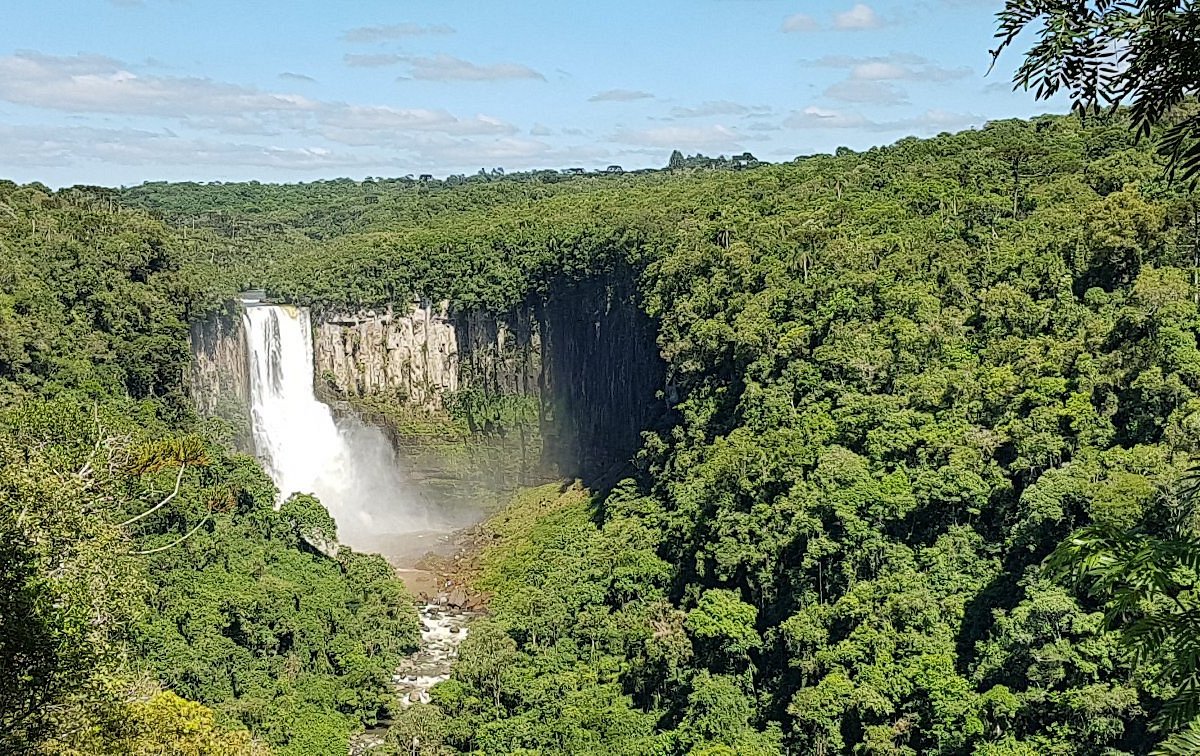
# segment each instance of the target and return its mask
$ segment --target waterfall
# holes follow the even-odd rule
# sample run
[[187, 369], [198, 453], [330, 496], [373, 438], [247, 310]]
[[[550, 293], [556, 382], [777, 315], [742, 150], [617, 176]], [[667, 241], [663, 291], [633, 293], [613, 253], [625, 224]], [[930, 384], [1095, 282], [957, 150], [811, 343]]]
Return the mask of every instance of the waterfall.
[[313, 344], [310, 318], [307, 309], [245, 302], [244, 320], [249, 349], [253, 433], [256, 451], [280, 491], [281, 501], [296, 492], [317, 495], [338, 524], [340, 542], [365, 550], [388, 550], [391, 543], [406, 539], [408, 549], [418, 534], [447, 529], [408, 484], [383, 433], [352, 418], [335, 418], [329, 406], [319, 401], [314, 394]]

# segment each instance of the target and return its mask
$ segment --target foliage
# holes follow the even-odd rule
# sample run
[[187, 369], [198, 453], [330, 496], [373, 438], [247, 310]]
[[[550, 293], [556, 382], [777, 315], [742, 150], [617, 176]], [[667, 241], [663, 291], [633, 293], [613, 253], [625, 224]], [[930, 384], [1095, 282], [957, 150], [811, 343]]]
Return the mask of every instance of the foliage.
[[1016, 85], [1034, 89], [1039, 99], [1049, 99], [1062, 90], [1068, 90], [1074, 106], [1082, 115], [1127, 103], [1137, 135], [1146, 136], [1159, 124], [1167, 125], [1160, 141], [1161, 150], [1186, 179], [1194, 179], [1200, 170], [1200, 111], [1184, 106], [1186, 99], [1200, 93], [1200, 60], [1194, 42], [1200, 19], [1200, 12], [1191, 3], [1178, 0], [1138, 0], [1131, 2], [1044, 0], [1009, 0], [999, 16], [998, 45], [994, 57], [1017, 42], [1023, 33], [1038, 24], [1037, 36], [1013, 78]]
[[[480, 586], [492, 594], [492, 616], [469, 634], [454, 675], [405, 726], [428, 733], [439, 748], [496, 753], [693, 753], [1068, 754], [1149, 753], [1167, 733], [1150, 730], [1186, 681], [1186, 643], [1136, 662], [1104, 620], [1107, 597], [1077, 591], [1040, 565], [1071, 533], [1090, 525], [1163, 542], [1158, 491], [1169, 489], [1200, 444], [1200, 365], [1196, 202], [1167, 181], [1158, 158], [1131, 136], [1127, 112], [995, 122], [979, 130], [735, 172], [680, 171], [548, 181], [480, 179], [453, 187], [409, 182], [327, 182], [297, 187], [145, 185], [121, 196], [180, 222], [198, 220], [197, 245], [217, 244], [212, 255], [187, 257], [177, 274], [196, 281], [229, 249], [253, 248], [212, 281], [254, 281], [284, 299], [325, 308], [374, 306], [416, 297], [448, 301], [455, 312], [504, 314], [627, 274], [637, 280], [637, 303], [654, 320], [665, 369], [661, 425], [647, 431], [626, 479], [593, 498], [579, 490], [536, 489], [490, 524]], [[255, 467], [213, 451], [209, 465], [185, 472], [187, 492], [126, 536], [151, 549], [211, 517], [193, 537], [153, 558], [175, 602], [133, 627], [171, 657], [150, 658], [164, 681], [296, 752], [319, 751], [381, 705], [372, 692], [392, 649], [358, 613], [352, 576], [383, 568], [302, 547], [295, 526], [268, 506], [272, 493]], [[48, 301], [8, 286], [0, 306], [2, 377], [27, 395], [95, 382], [164, 413], [173, 389], [135, 359], [103, 361], [125, 344], [98, 337], [74, 352], [99, 355], [94, 368], [58, 358], [9, 314]], [[121, 484], [134, 487], [121, 523], [170, 487], [169, 468]], [[53, 336], [74, 322], [53, 306], [39, 317]], [[288, 643], [301, 644], [314, 668], [293, 670]], [[168, 416], [147, 441], [189, 430]], [[1181, 561], [1163, 578], [1188, 587], [1190, 564]], [[386, 600], [369, 610], [403, 633]], [[1130, 554], [1179, 557], [1139, 540]], [[1174, 612], [1156, 597], [1138, 613]], [[214, 503], [237, 483], [230, 511]], [[179, 332], [165, 315], [144, 325]], [[350, 637], [328, 638], [327, 616]], [[1196, 736], [1184, 729], [1162, 748]]]
[[[160, 753], [259, 754], [270, 744], [296, 754], [344, 751], [349, 732], [380, 717], [390, 703], [390, 673], [418, 636], [410, 600], [383, 559], [342, 551], [335, 562], [309, 547], [303, 536], [336, 537], [329, 516], [314, 499], [275, 512], [275, 488], [255, 460], [235, 455], [207, 436], [184, 395], [181, 379], [188, 358], [187, 321], [206, 311], [213, 297], [232, 294], [224, 278], [202, 272], [213, 260], [206, 249], [140, 212], [119, 209], [103, 196], [74, 189], [52, 194], [43, 186], [0, 183], [0, 616], [0, 749], [7, 753], [94, 754]], [[146, 694], [147, 680], [169, 690]]]
[[1197, 506], [1200, 502], [1200, 468], [1192, 468], [1165, 497], [1157, 501], [1150, 515], [1133, 527], [1100, 522], [1076, 531], [1054, 551], [1049, 561], [1051, 569], [1084, 585], [1088, 594], [1105, 603], [1107, 626], [1120, 631], [1121, 643], [1131, 650], [1137, 666], [1157, 670], [1153, 682], [1166, 698], [1154, 724], [1167, 732], [1180, 731], [1160, 749], [1165, 753], [1200, 753], [1191, 723], [1200, 719], [1200, 607], [1197, 603], [1196, 584], [1200, 570], [1200, 538], [1197, 534]]
[[982, 130], [728, 173], [685, 172], [584, 182], [528, 201], [520, 184], [491, 183], [486, 203], [465, 191], [458, 212], [434, 212], [416, 222], [373, 210], [358, 217], [352, 230], [265, 267], [260, 280], [279, 295], [321, 307], [366, 306], [414, 295], [447, 300], [458, 312], [535, 310], [563, 290], [633, 270], [640, 304], [655, 320], [666, 373], [667, 423], [646, 433], [630, 479], [596, 500], [516, 504], [485, 563], [482, 585], [493, 594], [491, 622], [465, 650], [456, 678], [436, 691], [447, 743], [462, 751], [577, 753], [800, 752], [1146, 754], [1161, 737], [1148, 728], [1173, 693], [1124, 653], [1097, 600], [1043, 574], [1039, 565], [1071, 531], [1094, 522], [1128, 528], [1155, 516], [1156, 491], [1171, 482], [1200, 440], [1195, 202], [1168, 183], [1152, 151], [1135, 144], [1122, 111], [1081, 122], [1067, 117], [995, 122]]

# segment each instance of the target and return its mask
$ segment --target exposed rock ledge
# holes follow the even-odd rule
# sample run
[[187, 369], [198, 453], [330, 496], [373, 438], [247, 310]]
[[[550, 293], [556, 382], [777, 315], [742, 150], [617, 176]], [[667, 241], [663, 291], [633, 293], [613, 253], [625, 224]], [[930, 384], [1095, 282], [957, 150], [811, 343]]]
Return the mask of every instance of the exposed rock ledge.
[[315, 328], [314, 360], [317, 377], [343, 395], [360, 396], [381, 393], [397, 393], [411, 405], [432, 410], [440, 408], [443, 395], [457, 391], [459, 376], [459, 356], [455, 325], [443, 306], [435, 308], [427, 303], [418, 303], [406, 314], [399, 314], [390, 306], [382, 312], [372, 310], [355, 313], [334, 313], [325, 316]]

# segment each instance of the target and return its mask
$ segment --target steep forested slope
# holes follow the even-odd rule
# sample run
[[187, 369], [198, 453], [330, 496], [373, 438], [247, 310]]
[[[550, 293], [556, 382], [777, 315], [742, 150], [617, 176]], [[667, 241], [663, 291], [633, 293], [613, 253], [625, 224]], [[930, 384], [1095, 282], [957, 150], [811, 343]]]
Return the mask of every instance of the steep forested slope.
[[420, 222], [361, 215], [353, 230], [251, 274], [280, 295], [319, 306], [374, 304], [418, 294], [449, 299], [457, 308], [499, 312], [617, 267], [637, 272], [642, 306], [656, 319], [675, 423], [669, 432], [648, 434], [629, 481], [592, 502], [557, 509], [496, 556], [494, 619], [470, 640], [455, 680], [438, 690], [437, 711], [409, 710], [406, 725], [458, 749], [492, 752], [800, 753], [1146, 753], [1161, 736], [1147, 730], [1150, 718], [1173, 692], [1150, 665], [1135, 666], [1103, 622], [1102, 605], [1053, 580], [1040, 563], [1075, 527], [1094, 521], [1127, 528], [1156, 515], [1160, 494], [1178, 478], [1200, 438], [1200, 354], [1197, 350], [1197, 212], [1192, 196], [1166, 184], [1150, 149], [1134, 145], [1121, 116], [1084, 125], [1066, 117], [994, 123], [986, 129], [734, 173], [689, 172], [604, 181], [524, 202], [527, 185], [496, 183], [495, 198]]
[[188, 356], [185, 319], [221, 291], [203, 280], [214, 250], [186, 239], [143, 213], [122, 211], [94, 192], [64, 191], [0, 182], [0, 749], [6, 753], [260, 753], [268, 742], [287, 754], [332, 753], [344, 748], [349, 732], [387, 708], [389, 674], [416, 637], [415, 612], [383, 559], [346, 552], [335, 562], [304, 546], [303, 533], [329, 517], [310, 500], [299, 496], [275, 511], [275, 488], [254, 460], [232, 454], [212, 440], [222, 434], [193, 416], [180, 382]]

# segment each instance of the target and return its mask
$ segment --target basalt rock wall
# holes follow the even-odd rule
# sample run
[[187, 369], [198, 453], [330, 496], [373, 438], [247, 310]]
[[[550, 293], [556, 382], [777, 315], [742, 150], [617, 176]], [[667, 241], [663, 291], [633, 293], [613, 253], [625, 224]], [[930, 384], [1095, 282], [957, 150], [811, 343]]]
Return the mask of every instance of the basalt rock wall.
[[554, 295], [535, 309], [541, 337], [541, 364], [539, 386], [543, 418], [544, 459], [563, 470], [584, 476], [589, 484], [601, 486], [615, 482], [641, 444], [641, 432], [657, 424], [666, 410], [661, 397], [665, 386], [665, 365], [657, 348], [655, 324], [637, 305], [633, 283], [627, 279], [618, 278], [559, 286]]
[[234, 443], [242, 451], [253, 452], [253, 443], [250, 422], [251, 406], [250, 363], [248, 348], [240, 314], [221, 313], [191, 324], [189, 331], [189, 343], [193, 358], [185, 375], [185, 385], [198, 412], [203, 416], [223, 418], [231, 423]]
[[322, 315], [314, 325], [314, 366], [318, 383], [342, 397], [358, 397], [383, 393], [395, 394], [411, 405], [431, 410], [440, 409], [445, 396], [457, 390], [459, 385], [459, 349], [456, 325], [443, 309], [419, 303], [406, 308], [389, 306], [385, 309], [343, 313], [332, 312]]
[[477, 312], [459, 313], [425, 303], [352, 313], [327, 313], [315, 325], [314, 362], [318, 380], [334, 395], [349, 398], [385, 393], [415, 407], [437, 412], [458, 392], [473, 390], [492, 397], [514, 396], [536, 398], [543, 470], [557, 474], [578, 475], [601, 485], [620, 473], [640, 445], [640, 433], [657, 421], [665, 410], [660, 398], [666, 372], [656, 344], [654, 324], [637, 305], [633, 283], [628, 277], [612, 277], [552, 287], [553, 295], [500, 317]]

